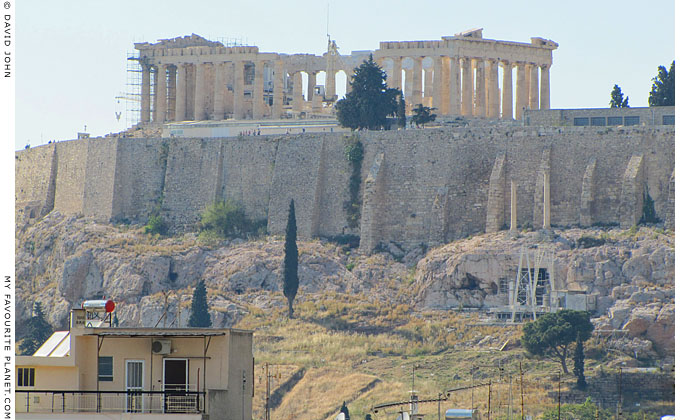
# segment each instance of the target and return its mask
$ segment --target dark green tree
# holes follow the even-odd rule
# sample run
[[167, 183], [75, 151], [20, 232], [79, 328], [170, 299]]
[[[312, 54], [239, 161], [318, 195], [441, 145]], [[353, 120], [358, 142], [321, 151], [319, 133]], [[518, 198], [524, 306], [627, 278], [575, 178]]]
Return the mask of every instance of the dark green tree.
[[647, 187], [643, 194], [643, 204], [642, 215], [639, 224], [652, 224], [657, 223], [660, 221], [656, 214], [654, 205], [654, 201], [651, 197]]
[[396, 114], [398, 104], [396, 99], [399, 93], [398, 89], [389, 89], [386, 84], [386, 73], [374, 62], [372, 54], [369, 59], [356, 68], [350, 82], [351, 90], [344, 99], [339, 100], [335, 105], [337, 118], [341, 125], [353, 130], [366, 128], [372, 130], [377, 130], [383, 128], [388, 128], [387, 116]]
[[576, 345], [573, 357], [574, 366], [573, 367], [573, 372], [577, 378], [577, 388], [581, 390], [585, 389], [587, 385], [584, 373], [585, 362], [585, 358], [583, 346], [583, 341], [581, 337], [581, 333], [578, 332], [576, 341]]
[[366, 420], [372, 420], [371, 414], [366, 414], [365, 419]]
[[560, 362], [563, 372], [568, 373], [566, 362], [571, 344], [576, 341], [579, 332], [583, 341], [589, 339], [594, 328], [591, 322], [589, 313], [585, 311], [563, 310], [554, 313], [548, 313], [543, 315], [535, 321], [523, 325], [523, 334], [521, 340], [523, 346], [530, 354], [548, 357]]
[[437, 115], [430, 112], [436, 108], [427, 107], [419, 104], [412, 110], [414, 114], [411, 119], [413, 123], [417, 126], [421, 126], [423, 127], [426, 123], [431, 122], [435, 120]]
[[628, 101], [629, 98], [626, 96], [624, 100], [623, 96], [624, 96], [620, 87], [616, 84], [615, 84], [611, 93], [610, 108], [629, 108]]
[[289, 210], [286, 232], [284, 250], [285, 254], [284, 259], [283, 288], [283, 292], [288, 301], [288, 317], [293, 318], [293, 302], [296, 296], [299, 287], [298, 270], [298, 262], [297, 231], [294, 200], [291, 200]]
[[53, 328], [45, 319], [40, 302], [34, 302], [33, 314], [26, 324], [27, 335], [19, 347], [20, 355], [33, 355], [40, 346], [53, 334]]
[[664, 66], [658, 66], [658, 74], [653, 80], [652, 78], [653, 83], [648, 102], [650, 106], [675, 106], [675, 59], [671, 64], [669, 72]]
[[406, 128], [406, 105], [404, 97], [401, 91], [398, 97], [398, 107], [396, 112], [397, 120], [397, 124], [399, 128], [404, 129]]
[[201, 280], [196, 287], [193, 296], [191, 308], [191, 315], [188, 322], [188, 327], [199, 327], [204, 328], [212, 326], [207, 301], [207, 292], [204, 280]]
[[348, 409], [345, 402], [344, 401], [341, 407], [340, 412], [345, 414], [345, 420], [350, 420], [349, 410]]

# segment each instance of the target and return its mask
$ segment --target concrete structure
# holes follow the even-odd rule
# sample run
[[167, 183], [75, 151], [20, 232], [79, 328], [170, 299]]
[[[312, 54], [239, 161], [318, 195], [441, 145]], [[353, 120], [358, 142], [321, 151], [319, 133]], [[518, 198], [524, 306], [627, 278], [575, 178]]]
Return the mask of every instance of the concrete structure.
[[[536, 37], [527, 43], [483, 39], [482, 29], [474, 29], [438, 40], [424, 41], [382, 42], [376, 51], [357, 51], [347, 56], [339, 54], [335, 41], [329, 40], [325, 55], [264, 53], [255, 46], [227, 47], [221, 43], [209, 41], [197, 35], [161, 40], [156, 43], [135, 43], [142, 74], [140, 95], [141, 101], [140, 121], [145, 123], [190, 120], [255, 119], [327, 115], [333, 113], [336, 73], [342, 71], [350, 80], [355, 68], [372, 54], [375, 60], [387, 72], [389, 86], [404, 89], [409, 107], [425, 102], [438, 108], [437, 114], [498, 118], [500, 108], [504, 119], [513, 119], [512, 68], [517, 67], [516, 118], [521, 118], [524, 109], [549, 109], [549, 70], [552, 63], [552, 53], [558, 46], [556, 42]], [[498, 81], [498, 62], [503, 68], [503, 105], [501, 109]], [[316, 91], [316, 74], [326, 72], [325, 87]], [[307, 74], [307, 97], [302, 96], [302, 74]], [[423, 60], [433, 63], [424, 69]]]
[[608, 126], [627, 126], [644, 125], [648, 126], [669, 125], [675, 125], [675, 106], [660, 106], [656, 107], [618, 108], [559, 109], [543, 110], [525, 110], [524, 125], [539, 126], [593, 126], [597, 127]]
[[251, 419], [253, 384], [252, 332], [233, 329], [188, 328], [176, 329], [91, 327], [83, 309], [72, 311], [70, 330], [57, 332], [32, 356], [17, 356], [16, 363], [18, 382], [16, 393], [16, 407], [17, 419], [63, 418], [68, 419], [160, 419], [173, 418], [182, 420], [221, 419]]
[[361, 215], [358, 228], [350, 229], [343, 205], [349, 198], [348, 186], [351, 169], [345, 157], [342, 133], [309, 134], [232, 138], [92, 138], [51, 144], [16, 152], [16, 176], [15, 199], [19, 224], [55, 210], [65, 214], [82, 215], [104, 221], [146, 222], [152, 210], [162, 201], [161, 214], [174, 230], [193, 229], [205, 207], [215, 201], [231, 199], [242, 204], [250, 218], [268, 220], [268, 231], [279, 234], [284, 232], [290, 198], [296, 201], [298, 233], [302, 238], [348, 234], [360, 235], [362, 248], [371, 252], [378, 244], [393, 241], [407, 248], [420, 244], [435, 245], [485, 231], [496, 231], [510, 227], [542, 229], [547, 204], [550, 226], [614, 224], [629, 228], [640, 220], [645, 190], [653, 199], [657, 216], [673, 225], [675, 126], [587, 127], [487, 127], [434, 129], [359, 133], [365, 152], [362, 164]]

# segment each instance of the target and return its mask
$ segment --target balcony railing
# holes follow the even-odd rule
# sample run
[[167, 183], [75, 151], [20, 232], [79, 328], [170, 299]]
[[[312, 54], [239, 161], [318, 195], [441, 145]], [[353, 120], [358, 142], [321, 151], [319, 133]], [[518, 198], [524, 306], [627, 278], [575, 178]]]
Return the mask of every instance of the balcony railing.
[[16, 413], [57, 413], [80, 412], [118, 412], [147, 413], [205, 413], [205, 393], [189, 391], [106, 391], [16, 390]]

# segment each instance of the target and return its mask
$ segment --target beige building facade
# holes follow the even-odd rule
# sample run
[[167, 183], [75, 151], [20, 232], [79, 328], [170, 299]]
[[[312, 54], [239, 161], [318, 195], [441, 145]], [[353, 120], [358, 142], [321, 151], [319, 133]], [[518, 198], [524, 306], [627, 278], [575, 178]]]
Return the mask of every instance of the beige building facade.
[[67, 418], [74, 419], [176, 418], [182, 420], [211, 419], [250, 419], [252, 410], [253, 381], [252, 332], [233, 329], [183, 328], [174, 329], [89, 327], [83, 321], [83, 312], [73, 310], [70, 331], [57, 332], [32, 356], [18, 356], [16, 362], [18, 383], [16, 395], [16, 411], [18, 419]]
[[[349, 55], [340, 55], [335, 41], [328, 41], [328, 50], [324, 55], [264, 53], [255, 46], [229, 46], [194, 35], [162, 40], [156, 43], [136, 43], [137, 59], [141, 67], [140, 121], [161, 123], [197, 120], [305, 118], [333, 114], [333, 106], [336, 100], [336, 73], [343, 72], [349, 82], [357, 67], [371, 55], [388, 74], [388, 86], [403, 89], [409, 109], [420, 103], [436, 108], [438, 115], [512, 119], [521, 119], [524, 109], [550, 109], [550, 68], [552, 64], [552, 53], [559, 45], [547, 39], [535, 37], [528, 43], [483, 39], [482, 29], [475, 29], [437, 40], [424, 41], [382, 42], [376, 51], [356, 51]], [[325, 72], [325, 86], [317, 86], [317, 74]], [[307, 82], [306, 95], [302, 94], [305, 74]], [[499, 67], [503, 79], [499, 81]]]

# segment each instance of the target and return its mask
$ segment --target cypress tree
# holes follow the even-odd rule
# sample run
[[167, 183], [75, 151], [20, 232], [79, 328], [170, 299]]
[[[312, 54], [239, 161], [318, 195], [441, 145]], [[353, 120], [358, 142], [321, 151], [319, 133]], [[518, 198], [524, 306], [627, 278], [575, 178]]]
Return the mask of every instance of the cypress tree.
[[406, 105], [404, 97], [402, 92], [400, 92], [399, 97], [397, 113], [397, 123], [399, 128], [404, 129], [406, 128], [406, 117], [405, 113]]
[[188, 322], [188, 327], [211, 327], [211, 322], [207, 300], [207, 291], [203, 280], [197, 284], [193, 295], [191, 311], [192, 312]]
[[25, 355], [33, 355], [40, 346], [53, 334], [53, 328], [45, 319], [40, 302], [34, 302], [33, 315], [27, 323], [27, 328], [28, 334], [19, 347], [20, 354]]
[[583, 348], [583, 343], [580, 332], [578, 332], [575, 350], [573, 358], [574, 362], [574, 366], [573, 371], [577, 378], [577, 388], [582, 390], [587, 386], [584, 374], [584, 360], [585, 358]]
[[293, 302], [299, 286], [298, 271], [298, 249], [296, 241], [297, 237], [297, 231], [294, 200], [291, 200], [289, 208], [288, 222], [287, 223], [284, 250], [285, 254], [284, 259], [283, 288], [283, 292], [288, 301], [288, 317], [293, 318]]
[[345, 420], [350, 420], [349, 410], [348, 409], [345, 402], [344, 401], [341, 407], [340, 412], [345, 414]]

